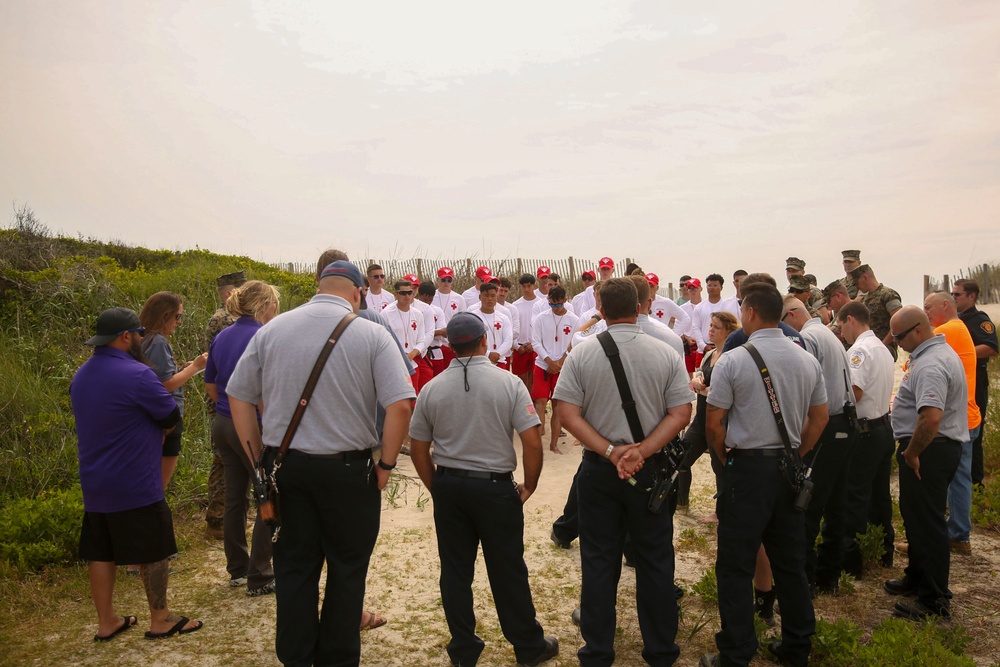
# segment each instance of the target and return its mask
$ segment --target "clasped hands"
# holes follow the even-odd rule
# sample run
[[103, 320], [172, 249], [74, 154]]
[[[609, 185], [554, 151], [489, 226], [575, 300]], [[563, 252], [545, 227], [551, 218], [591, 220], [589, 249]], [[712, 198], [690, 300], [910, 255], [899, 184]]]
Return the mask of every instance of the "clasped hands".
[[614, 447], [610, 456], [609, 461], [616, 466], [620, 479], [627, 480], [631, 478], [641, 470], [644, 465], [645, 459], [638, 443], [622, 445]]

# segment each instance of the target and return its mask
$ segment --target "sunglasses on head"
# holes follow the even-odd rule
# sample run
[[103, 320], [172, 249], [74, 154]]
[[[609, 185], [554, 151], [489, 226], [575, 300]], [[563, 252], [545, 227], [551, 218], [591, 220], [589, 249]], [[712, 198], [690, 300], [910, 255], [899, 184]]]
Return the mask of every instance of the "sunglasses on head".
[[453, 282], [453, 278], [451, 277], [443, 277], [438, 279], [442, 282], [450, 283]]
[[140, 337], [144, 337], [146, 330], [144, 327], [139, 327], [137, 328], [132, 328], [126, 329], [117, 333], [116, 336], [120, 335], [126, 332], [134, 333], [138, 333]]

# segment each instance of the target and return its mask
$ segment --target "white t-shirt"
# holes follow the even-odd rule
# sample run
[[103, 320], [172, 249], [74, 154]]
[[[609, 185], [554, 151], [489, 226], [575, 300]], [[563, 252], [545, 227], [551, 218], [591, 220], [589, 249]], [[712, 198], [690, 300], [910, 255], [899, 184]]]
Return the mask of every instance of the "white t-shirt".
[[[431, 332], [445, 327], [445, 316], [442, 310], [438, 307], [432, 304], [425, 304], [432, 311], [432, 317]], [[447, 340], [446, 336], [433, 336], [429, 347], [439, 348], [447, 345]], [[428, 349], [427, 358], [434, 360], [440, 360], [445, 357], [440, 349]]]
[[572, 300], [573, 310], [574, 313], [580, 315], [596, 307], [596, 299], [594, 295], [594, 287], [592, 285], [587, 287], [584, 291], [576, 295]]
[[475, 304], [479, 303], [479, 288], [476, 284], [461, 293], [461, 295], [466, 302], [467, 307], [471, 308]]
[[412, 305], [407, 312], [400, 311], [397, 303], [392, 303], [381, 312], [382, 317], [393, 331], [407, 355], [415, 349], [422, 355], [426, 352], [429, 343], [424, 323], [423, 313]]
[[738, 300], [734, 297], [721, 299], [716, 303], [712, 303], [706, 298], [694, 308], [691, 327], [692, 333], [688, 334], [696, 340], [699, 353], [703, 352], [708, 338], [708, 331], [712, 313], [722, 311], [731, 312], [739, 322], [740, 310]]
[[483, 321], [486, 327], [487, 343], [487, 357], [493, 352], [499, 354], [501, 363], [510, 356], [513, 343], [513, 326], [508, 316], [497, 307], [492, 314], [483, 313], [481, 309], [472, 311]]
[[[512, 338], [512, 346], [518, 340], [519, 330], [519, 315], [518, 310], [511, 305], [497, 302], [495, 305], [495, 311], [499, 312], [507, 316], [511, 322], [513, 335]], [[480, 312], [482, 303], [478, 301], [470, 307], [468, 312]]]
[[585, 340], [602, 332], [607, 330], [607, 325], [605, 320], [601, 319], [586, 329], [581, 331], [579, 328], [591, 320], [592, 316], [599, 313], [597, 308], [593, 307], [584, 312], [579, 318], [578, 329], [573, 336], [572, 344], [574, 348]]
[[515, 342], [519, 345], [531, 343], [532, 337], [532, 323], [533, 319], [532, 314], [533, 307], [538, 301], [537, 297], [530, 300], [521, 297], [511, 304], [512, 309], [517, 310], [520, 324], [517, 341]]
[[547, 308], [548, 312], [544, 312], [536, 316], [532, 323], [532, 345], [536, 354], [535, 364], [544, 370], [548, 370], [549, 366], [544, 360], [548, 358], [555, 360], [562, 358], [567, 351], [572, 341], [572, 337], [578, 326], [579, 319], [572, 313], [568, 311], [565, 315], [560, 316], [555, 314], [551, 309]]
[[[463, 312], [467, 310], [467, 306], [465, 300], [461, 295], [454, 292], [445, 293], [437, 291], [431, 303], [441, 309], [444, 315], [444, 324], [436, 327], [440, 328], [447, 325], [453, 315], [458, 312]], [[445, 337], [442, 346], [449, 346]]]
[[421, 315], [423, 316], [425, 337], [427, 342], [427, 346], [433, 345], [435, 325], [435, 320], [433, 306], [427, 304], [415, 298], [411, 307], [420, 311]]
[[395, 299], [394, 295], [383, 289], [378, 295], [371, 291], [370, 290], [366, 296], [366, 301], [369, 309], [378, 313], [380, 312], [390, 305], [395, 303]]
[[643, 332], [669, 345], [683, 358], [684, 354], [684, 349], [683, 342], [679, 335], [664, 324], [655, 320], [644, 314], [640, 314], [636, 320]]
[[[650, 310], [650, 318], [670, 327], [673, 331], [679, 334], [686, 333], [690, 326], [690, 314], [672, 300], [663, 296], [657, 295], [653, 301]], [[675, 319], [673, 325], [669, 324], [671, 319]]]
[[852, 383], [864, 392], [857, 404], [858, 417], [864, 419], [872, 419], [880, 417], [889, 412], [890, 403], [894, 379], [894, 364], [891, 354], [886, 347], [870, 329], [860, 335], [848, 352], [848, 365]]

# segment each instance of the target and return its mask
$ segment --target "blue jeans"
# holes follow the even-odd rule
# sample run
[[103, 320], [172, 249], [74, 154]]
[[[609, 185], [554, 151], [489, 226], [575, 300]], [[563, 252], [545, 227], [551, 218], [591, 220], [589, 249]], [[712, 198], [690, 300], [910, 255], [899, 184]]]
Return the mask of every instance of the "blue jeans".
[[982, 427], [981, 425], [969, 431], [969, 440], [962, 443], [962, 449], [960, 463], [953, 479], [948, 488], [948, 497], [949, 517], [947, 521], [948, 536], [951, 541], [969, 542], [971, 530], [972, 474], [972, 446]]

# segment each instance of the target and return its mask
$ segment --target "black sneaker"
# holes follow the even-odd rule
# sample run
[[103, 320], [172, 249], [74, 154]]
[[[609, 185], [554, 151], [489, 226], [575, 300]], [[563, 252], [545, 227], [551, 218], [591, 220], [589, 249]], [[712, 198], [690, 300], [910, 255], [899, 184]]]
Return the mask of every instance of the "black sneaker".
[[893, 615], [897, 617], [915, 621], [936, 620], [950, 620], [951, 616], [947, 605], [938, 605], [938, 609], [933, 609], [928, 607], [918, 600], [911, 601], [899, 601], [895, 603], [893, 610]]
[[913, 581], [904, 576], [903, 578], [886, 580], [883, 585], [884, 590], [891, 595], [904, 596], [915, 596], [917, 591], [917, 586]]
[[559, 648], [558, 639], [553, 636], [546, 636], [544, 639], [545, 643], [545, 647], [537, 657], [529, 661], [517, 663], [519, 667], [535, 667], [555, 657], [559, 654]]
[[581, 622], [581, 608], [577, 606], [573, 611], [571, 615], [571, 621], [575, 626], [579, 627]]
[[788, 656], [782, 645], [781, 639], [769, 643], [767, 647], [768, 651], [776, 657], [779, 664], [785, 667], [805, 667], [808, 663], [808, 658], [804, 658], [800, 660], [796, 660]]
[[572, 541], [563, 540], [559, 538], [556, 534], [553, 529], [550, 534], [550, 538], [553, 543], [558, 547], [562, 549], [570, 549], [572, 545]]

